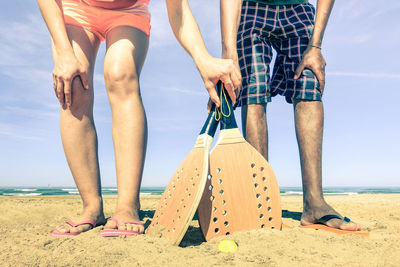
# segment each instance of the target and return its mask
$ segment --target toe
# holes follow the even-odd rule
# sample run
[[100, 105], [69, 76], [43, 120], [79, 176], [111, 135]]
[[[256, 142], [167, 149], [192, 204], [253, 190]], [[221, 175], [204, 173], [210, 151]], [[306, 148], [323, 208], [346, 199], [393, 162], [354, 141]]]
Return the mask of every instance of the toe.
[[92, 228], [87, 224], [83, 225], [77, 227], [73, 227], [70, 229], [70, 233], [76, 234], [74, 233], [81, 233], [89, 230]]
[[327, 222], [326, 221], [326, 225], [330, 227], [339, 229], [343, 230], [352, 231], [356, 231], [361, 230], [361, 226], [351, 221], [347, 222], [343, 220], [336, 219], [332, 219]]
[[143, 232], [141, 228], [142, 228], [142, 226], [137, 224], [133, 224], [132, 226], [132, 230], [138, 233], [142, 233]]
[[60, 233], [66, 233], [70, 232], [70, 227], [67, 225], [60, 225], [56, 227], [56, 230]]
[[351, 221], [352, 222], [343, 222], [340, 226], [339, 228], [343, 230], [353, 231], [357, 231], [361, 230], [361, 225], [358, 224]]
[[134, 225], [130, 224], [129, 224], [124, 225], [126, 226], [126, 230], [130, 231], [134, 231]]
[[121, 224], [118, 226], [118, 230], [127, 230], [127, 225], [125, 224]]
[[69, 232], [73, 234], [82, 232], [84, 230], [79, 228], [82, 228], [80, 227], [74, 227], [72, 228], [71, 228]]
[[104, 229], [115, 229], [117, 228], [117, 224], [113, 221], [112, 220], [108, 220], [104, 227]]
[[133, 224], [132, 226], [131, 224], [132, 231], [139, 232], [139, 228], [138, 225]]

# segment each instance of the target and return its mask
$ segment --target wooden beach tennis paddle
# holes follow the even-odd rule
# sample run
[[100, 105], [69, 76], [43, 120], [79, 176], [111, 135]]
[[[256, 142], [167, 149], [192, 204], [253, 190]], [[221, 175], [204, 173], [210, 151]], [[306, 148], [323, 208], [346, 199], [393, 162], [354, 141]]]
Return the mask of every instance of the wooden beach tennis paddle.
[[209, 162], [208, 158], [209, 154], [209, 150], [218, 124], [215, 120], [215, 104], [212, 109], [195, 143], [194, 147], [175, 172], [164, 192], [159, 203], [151, 224], [147, 230], [147, 234], [153, 231], [159, 231], [169, 238], [174, 245], [179, 245], [185, 234], [194, 216], [203, 193], [207, 179], [208, 174]]
[[207, 180], [204, 192], [198, 208], [199, 223], [204, 236], [207, 241], [215, 237], [225, 235], [239, 231], [264, 228], [282, 229], [282, 215], [280, 193], [278, 183], [271, 167], [264, 157], [244, 139], [237, 126], [232, 107], [232, 103], [222, 87], [221, 81], [217, 85], [217, 91], [220, 95], [221, 109], [221, 130], [215, 146], [210, 153], [210, 175]]

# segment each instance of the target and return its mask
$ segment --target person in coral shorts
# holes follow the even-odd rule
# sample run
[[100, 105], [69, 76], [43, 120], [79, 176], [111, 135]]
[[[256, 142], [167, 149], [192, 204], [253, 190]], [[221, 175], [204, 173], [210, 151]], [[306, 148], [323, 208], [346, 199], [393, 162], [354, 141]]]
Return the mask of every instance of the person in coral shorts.
[[144, 232], [144, 227], [139, 218], [139, 194], [147, 140], [147, 126], [146, 117], [140, 94], [139, 78], [149, 45], [150, 15], [148, 8], [148, 0], [38, 0], [40, 10], [50, 32], [53, 56], [55, 66], [53, 72], [53, 88], [61, 105], [60, 126], [62, 141], [67, 161], [83, 202], [83, 208], [79, 216], [60, 225], [52, 232], [52, 236], [74, 236], [105, 223], [101, 190], [96, 131], [93, 119], [93, 77], [96, 55], [101, 42], [106, 40], [106, 53], [104, 61], [104, 73], [105, 83], [111, 107], [113, 124], [112, 129], [115, 154], [118, 191], [117, 207], [113, 216], [107, 222], [101, 234], [105, 236], [136, 235]]

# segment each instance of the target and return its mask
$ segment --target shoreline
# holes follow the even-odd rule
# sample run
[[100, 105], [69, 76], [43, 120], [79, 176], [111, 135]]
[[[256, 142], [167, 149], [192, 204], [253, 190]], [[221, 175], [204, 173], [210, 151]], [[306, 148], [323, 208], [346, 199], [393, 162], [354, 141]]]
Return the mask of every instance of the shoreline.
[[[65, 186], [59, 187], [40, 187], [18, 186], [12, 187], [0, 187], [0, 196], [26, 196], [30, 197], [35, 196], [68, 195], [79, 195], [78, 189], [75, 187], [69, 187]], [[325, 196], [332, 195], [345, 195], [378, 194], [400, 194], [400, 187], [396, 187], [391, 187], [325, 187], [323, 190]], [[142, 187], [139, 195], [162, 195], [166, 187]], [[302, 196], [302, 187], [286, 187], [280, 186], [280, 192], [282, 196], [295, 195]], [[117, 187], [102, 187], [102, 195], [117, 195], [118, 191]]]
[[[81, 201], [78, 195], [20, 197], [16, 196], [0, 196], [0, 240], [3, 244], [0, 248], [0, 261], [7, 266], [41, 266], [45, 265], [62, 266], [68, 265], [101, 266], [111, 265], [122, 266], [209, 266], [213, 265], [222, 266], [230, 265], [247, 266], [304, 266], [336, 266], [340, 265], [357, 266], [396, 266], [400, 259], [400, 254], [397, 248], [400, 241], [400, 194], [360, 194], [343, 196], [339, 195], [325, 197], [327, 201], [343, 215], [349, 217], [362, 225], [363, 229], [371, 232], [370, 238], [351, 235], [338, 235], [318, 230], [302, 229], [298, 227], [301, 214], [301, 196], [282, 196], [283, 222], [293, 228], [281, 230], [261, 229], [235, 233], [227, 237], [220, 237], [204, 243], [197, 220], [193, 221], [180, 247], [170, 245], [168, 241], [156, 235], [143, 235], [134, 237], [102, 238], [99, 233], [101, 226], [73, 238], [51, 238], [50, 233], [54, 227], [69, 218], [77, 215], [80, 210]], [[149, 225], [161, 195], [143, 195], [141, 199], [143, 222]], [[222, 239], [231, 239], [238, 243], [239, 249], [235, 253], [227, 254], [218, 251], [217, 246]], [[104, 195], [104, 211], [106, 216], [111, 216], [116, 204], [116, 195]]]

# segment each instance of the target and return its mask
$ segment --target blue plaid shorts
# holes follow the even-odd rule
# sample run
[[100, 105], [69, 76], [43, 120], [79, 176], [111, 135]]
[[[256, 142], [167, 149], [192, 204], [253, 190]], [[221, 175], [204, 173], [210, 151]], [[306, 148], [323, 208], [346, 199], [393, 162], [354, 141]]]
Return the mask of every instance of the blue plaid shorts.
[[[242, 86], [236, 106], [255, 104], [264, 104], [271, 101], [271, 97], [278, 95], [285, 96], [287, 103], [292, 103], [297, 100], [308, 100], [321, 101], [321, 93], [317, 78], [311, 70], [305, 69], [299, 79], [294, 80], [295, 71], [302, 58], [302, 54], [306, 50], [312, 34], [314, 26], [315, 7], [310, 4], [286, 5], [271, 5], [250, 1], [243, 1], [241, 13], [241, 21], [238, 29], [237, 42], [237, 48], [242, 77]], [[270, 74], [270, 65], [273, 55], [272, 48], [277, 54], [273, 70], [272, 80]]]

